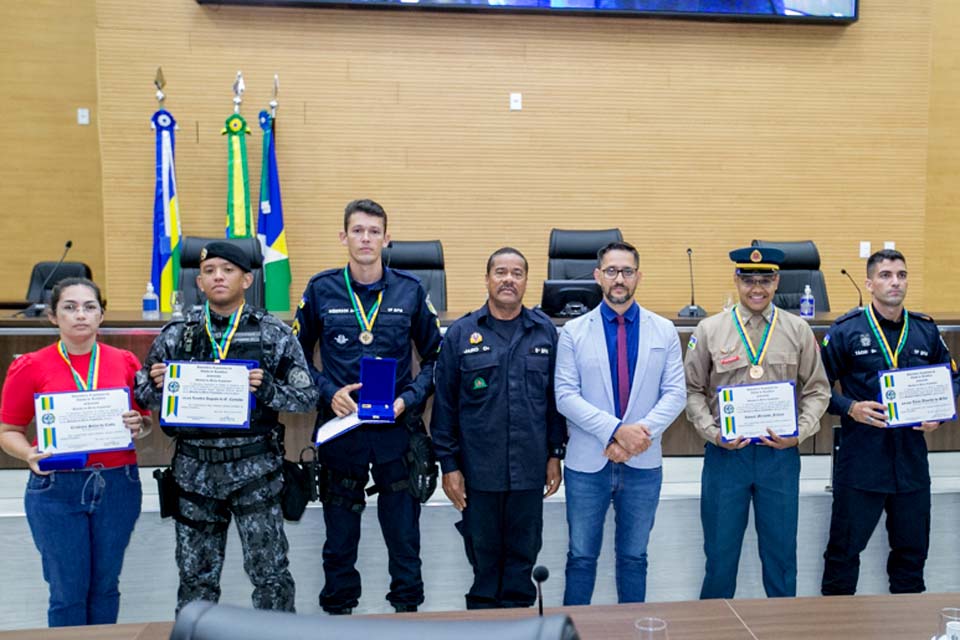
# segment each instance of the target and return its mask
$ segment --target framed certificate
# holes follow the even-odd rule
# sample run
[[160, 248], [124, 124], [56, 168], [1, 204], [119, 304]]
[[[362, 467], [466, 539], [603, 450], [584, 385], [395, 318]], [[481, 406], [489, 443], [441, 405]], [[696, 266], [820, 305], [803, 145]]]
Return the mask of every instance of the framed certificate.
[[131, 433], [123, 423], [122, 414], [130, 409], [130, 396], [128, 387], [83, 391], [34, 394], [38, 448], [40, 452], [49, 452], [55, 455], [134, 449]]
[[728, 442], [743, 437], [758, 442], [760, 438], [769, 436], [768, 428], [781, 437], [792, 437], [798, 435], [797, 413], [794, 381], [777, 382], [717, 387], [721, 439]]
[[168, 362], [164, 383], [160, 413], [160, 425], [167, 427], [213, 428], [247, 429], [250, 425], [250, 413], [255, 401], [249, 387], [249, 370], [259, 366], [256, 361], [225, 361], [218, 362]]
[[881, 390], [879, 402], [885, 405], [887, 413], [887, 423], [889, 427], [911, 427], [926, 422], [942, 422], [956, 419], [956, 403], [953, 392], [950, 364], [945, 364], [890, 370], [878, 372]]

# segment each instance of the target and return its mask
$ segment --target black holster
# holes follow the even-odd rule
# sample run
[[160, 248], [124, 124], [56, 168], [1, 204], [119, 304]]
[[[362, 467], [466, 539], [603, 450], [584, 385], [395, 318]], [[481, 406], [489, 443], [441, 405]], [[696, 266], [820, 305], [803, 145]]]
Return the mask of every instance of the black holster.
[[168, 467], [161, 469], [154, 469], [153, 476], [157, 483], [161, 518], [167, 518], [179, 513], [179, 488], [175, 480], [172, 468]]

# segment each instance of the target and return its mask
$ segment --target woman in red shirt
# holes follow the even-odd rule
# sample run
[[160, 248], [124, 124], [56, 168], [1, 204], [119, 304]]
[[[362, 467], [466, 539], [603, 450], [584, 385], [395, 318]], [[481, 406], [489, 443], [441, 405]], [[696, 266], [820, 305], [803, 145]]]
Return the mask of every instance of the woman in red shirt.
[[[99, 286], [85, 278], [62, 279], [54, 288], [47, 318], [59, 328], [60, 339], [54, 344], [16, 359], [9, 368], [0, 399], [0, 447], [9, 454], [27, 462], [31, 471], [25, 494], [25, 510], [34, 541], [41, 555], [44, 575], [50, 590], [48, 625], [61, 626], [116, 623], [119, 605], [119, 579], [124, 553], [140, 511], [142, 493], [134, 448], [89, 454], [85, 467], [67, 471], [42, 471], [38, 463], [51, 454], [38, 452], [37, 444], [26, 439], [26, 428], [34, 419], [34, 393], [69, 392], [122, 387], [132, 390], [140, 362], [132, 353], [97, 342], [97, 333], [104, 316]], [[151, 424], [150, 414], [136, 406], [131, 395], [131, 409], [121, 415], [133, 439], [147, 435]]]

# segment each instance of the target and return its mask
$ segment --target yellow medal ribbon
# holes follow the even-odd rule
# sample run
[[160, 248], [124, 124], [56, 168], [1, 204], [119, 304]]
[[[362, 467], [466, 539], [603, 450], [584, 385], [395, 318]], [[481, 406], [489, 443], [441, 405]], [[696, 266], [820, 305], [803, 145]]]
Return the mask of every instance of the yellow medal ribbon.
[[772, 317], [763, 334], [759, 348], [759, 352], [754, 347], [751, 339], [744, 328], [744, 323], [739, 314], [739, 305], [735, 305], [732, 311], [734, 319], [735, 326], [747, 350], [751, 364], [756, 365], [761, 365], [770, 344], [770, 336], [773, 334], [778, 318], [779, 309], [774, 305]]
[[380, 290], [377, 300], [369, 314], [365, 310], [359, 296], [354, 292], [349, 278], [348, 267], [344, 268], [344, 277], [348, 291], [351, 297], [351, 301], [355, 314], [362, 329], [368, 333], [372, 333], [372, 329], [375, 323], [380, 310], [383, 296], [383, 289]]
[[90, 356], [90, 362], [86, 381], [82, 378], [73, 366], [66, 348], [62, 340], [59, 340], [57, 344], [58, 352], [71, 371], [78, 391], [97, 390], [99, 382], [99, 367], [100, 345], [95, 342]]
[[895, 350], [891, 349], [885, 334], [881, 328], [874, 312], [872, 304], [866, 306], [865, 313], [870, 327], [875, 336], [881, 344], [880, 346], [887, 364], [893, 369], [898, 369], [898, 358], [905, 345], [909, 329], [909, 315], [905, 309], [903, 309], [903, 326], [900, 333], [897, 346]]
[[213, 337], [209, 305], [209, 301], [204, 304], [205, 316], [205, 321], [204, 326], [213, 349], [216, 361], [218, 361], [226, 359], [233, 338], [239, 326], [240, 320], [245, 303], [241, 303], [238, 309], [230, 316], [228, 326], [219, 343]]

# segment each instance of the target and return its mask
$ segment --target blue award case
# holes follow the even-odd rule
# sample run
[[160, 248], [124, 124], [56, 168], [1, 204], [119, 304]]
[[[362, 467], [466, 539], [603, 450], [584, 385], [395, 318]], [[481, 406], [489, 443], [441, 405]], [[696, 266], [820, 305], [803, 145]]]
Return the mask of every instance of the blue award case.
[[392, 358], [383, 358], [363, 357], [360, 364], [360, 381], [362, 385], [359, 391], [358, 412], [358, 418], [363, 422], [394, 422], [395, 418], [393, 408], [397, 360]]

